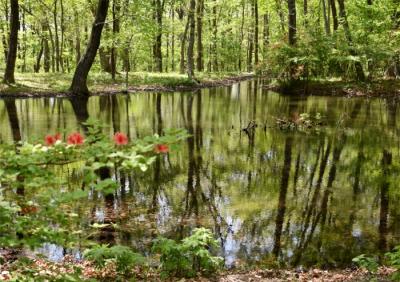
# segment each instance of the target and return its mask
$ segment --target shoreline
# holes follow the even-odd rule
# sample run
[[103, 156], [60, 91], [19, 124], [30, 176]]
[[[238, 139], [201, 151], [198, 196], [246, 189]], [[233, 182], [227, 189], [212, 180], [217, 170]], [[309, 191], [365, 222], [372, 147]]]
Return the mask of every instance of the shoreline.
[[320, 96], [343, 97], [351, 98], [355, 97], [366, 98], [400, 98], [400, 79], [381, 79], [374, 81], [361, 83], [361, 82], [331, 81], [324, 80], [320, 81], [299, 81], [289, 85], [273, 83], [263, 87], [263, 89], [273, 91], [284, 95], [307, 96]]
[[[190, 85], [184, 84], [171, 85], [147, 84], [131, 86], [127, 90], [122, 88], [125, 86], [123, 84], [105, 85], [104, 88], [91, 91], [89, 97], [94, 96], [101, 96], [123, 94], [130, 94], [142, 92], [163, 92], [167, 93], [180, 92], [194, 92], [203, 89], [230, 86], [236, 83], [254, 79], [256, 76], [252, 74], [243, 74], [245, 75], [230, 76], [219, 79], [206, 79], [197, 84]], [[78, 96], [72, 94], [68, 91], [60, 91], [42, 90], [26, 89], [28, 90], [17, 91], [15, 92], [0, 90], [0, 99], [9, 98], [17, 99], [30, 98], [72, 98]]]

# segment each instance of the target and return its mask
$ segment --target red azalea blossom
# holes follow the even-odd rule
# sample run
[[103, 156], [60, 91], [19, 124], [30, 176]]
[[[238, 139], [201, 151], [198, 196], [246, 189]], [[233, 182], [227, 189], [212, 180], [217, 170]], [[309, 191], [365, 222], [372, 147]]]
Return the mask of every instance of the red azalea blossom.
[[82, 145], [84, 141], [84, 138], [80, 133], [76, 132], [78, 133], [74, 133], [68, 136], [67, 143], [70, 145]]
[[127, 145], [128, 143], [128, 138], [126, 134], [119, 132], [117, 132], [114, 136], [114, 138], [113, 138], [116, 145]]
[[56, 133], [54, 136], [54, 137], [56, 140], [57, 141], [61, 140], [62, 138], [60, 137], [62, 137], [60, 133]]
[[159, 144], [155, 146], [154, 151], [159, 154], [162, 153], [167, 153], [169, 152], [169, 148], [168, 145], [163, 144]]
[[57, 141], [55, 137], [56, 136], [50, 135], [46, 135], [45, 138], [45, 142], [46, 146], [53, 146], [56, 142]]

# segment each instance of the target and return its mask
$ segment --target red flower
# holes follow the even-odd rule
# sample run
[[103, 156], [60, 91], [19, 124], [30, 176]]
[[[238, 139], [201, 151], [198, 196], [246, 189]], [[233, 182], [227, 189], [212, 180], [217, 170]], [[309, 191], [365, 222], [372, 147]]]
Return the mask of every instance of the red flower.
[[127, 145], [128, 143], [128, 136], [127, 138], [126, 134], [119, 132], [117, 132], [114, 136], [114, 138], [113, 138], [116, 145]]
[[169, 152], [169, 148], [168, 145], [163, 144], [159, 144], [155, 146], [154, 151], [158, 154], [163, 153], [167, 153]]
[[71, 145], [82, 145], [84, 141], [84, 137], [81, 134], [77, 132], [78, 133], [74, 133], [68, 136], [67, 141], [68, 144]]
[[46, 135], [45, 138], [45, 142], [46, 146], [53, 146], [56, 142], [57, 141], [55, 137], [56, 136], [50, 135]]
[[57, 141], [61, 140], [61, 135], [62, 134], [58, 133], [54, 135], [49, 135], [45, 136], [45, 142], [46, 146], [53, 146], [56, 142]]

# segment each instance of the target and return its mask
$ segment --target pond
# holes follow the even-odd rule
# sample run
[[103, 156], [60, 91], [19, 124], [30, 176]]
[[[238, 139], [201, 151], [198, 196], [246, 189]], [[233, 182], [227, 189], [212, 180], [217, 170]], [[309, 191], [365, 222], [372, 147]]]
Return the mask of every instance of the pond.
[[[77, 100], [72, 104], [68, 98], [53, 98], [0, 100], [0, 142], [9, 142], [20, 139], [33, 141], [42, 139], [46, 134], [60, 132], [64, 134], [80, 129], [79, 123], [89, 116], [100, 120], [111, 134], [118, 131], [128, 133], [130, 140], [161, 132], [166, 128], [185, 128], [193, 136], [181, 145], [181, 149], [157, 160], [148, 172], [114, 176], [121, 186], [111, 200], [93, 192], [87, 200], [75, 204], [80, 211], [82, 229], [94, 223], [115, 222], [118, 227], [103, 231], [95, 238], [102, 242], [116, 242], [131, 246], [143, 253], [148, 253], [153, 239], [160, 235], [175, 239], [186, 237], [194, 227], [203, 226], [213, 230], [220, 243], [220, 255], [224, 257], [227, 267], [247, 263], [274, 264], [296, 266], [345, 267], [350, 265], [352, 258], [362, 253], [381, 254], [400, 243], [400, 223], [399, 156], [400, 112], [396, 102], [378, 99], [331, 97], [298, 97], [284, 96], [262, 89], [258, 81], [250, 81], [223, 88], [207, 89], [193, 93], [140, 93], [136, 94], [92, 97], [88, 100]], [[324, 125], [317, 130], [287, 131], [276, 128], [276, 118], [298, 117], [302, 113], [321, 114]], [[59, 173], [68, 173], [77, 178], [81, 177], [77, 168], [69, 168]], [[53, 246], [46, 246], [54, 258], [64, 253]], [[258, 125], [248, 132], [243, 131], [250, 123]]]

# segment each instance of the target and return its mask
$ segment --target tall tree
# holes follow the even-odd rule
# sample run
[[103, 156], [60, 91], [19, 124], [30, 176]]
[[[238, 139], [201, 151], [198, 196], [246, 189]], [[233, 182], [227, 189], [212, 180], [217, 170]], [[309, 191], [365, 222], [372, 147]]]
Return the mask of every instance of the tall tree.
[[18, 43], [19, 19], [19, 5], [18, 0], [10, 0], [11, 13], [10, 20], [10, 28], [8, 48], [7, 57], [7, 61], [5, 73], [3, 82], [10, 84], [15, 83], [15, 77], [14, 75], [17, 55]]
[[297, 39], [297, 25], [296, 6], [296, 1], [294, 0], [288, 0], [288, 13], [289, 11], [288, 24], [289, 33], [288, 35], [289, 45], [295, 46]]
[[163, 0], [155, 0], [153, 1], [154, 11], [154, 17], [157, 25], [156, 32], [155, 42], [153, 47], [153, 51], [155, 64], [155, 68], [157, 72], [162, 72], [163, 70], [163, 65], [162, 44], [163, 20], [163, 17], [165, 1]]
[[109, 0], [99, 0], [96, 15], [95, 20], [92, 27], [92, 31], [89, 40], [85, 53], [82, 57], [77, 66], [75, 71], [70, 89], [72, 93], [80, 95], [88, 95], [89, 91], [87, 85], [87, 79], [89, 72], [91, 68], [100, 45], [101, 37], [103, 29], [107, 15], [109, 4]]
[[204, 70], [203, 48], [203, 24], [204, 4], [204, 0], [198, 0], [197, 3], [197, 70], [200, 72]]
[[187, 68], [187, 72], [189, 80], [193, 80], [194, 76], [194, 53], [195, 33], [195, 18], [196, 0], [190, 0], [190, 4], [188, 16], [189, 26], [189, 35], [188, 50], [187, 55], [188, 59]]

